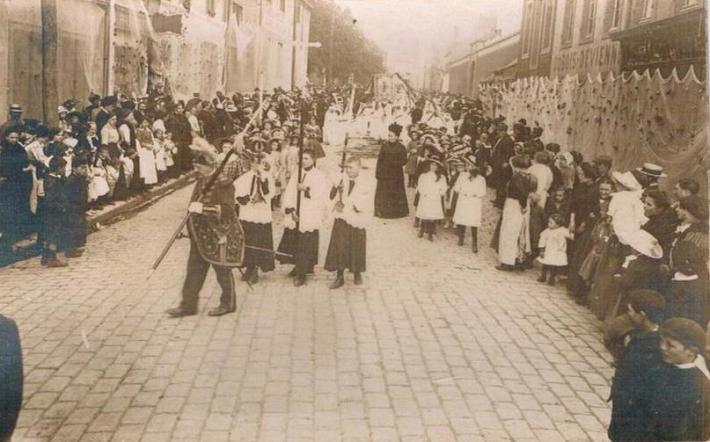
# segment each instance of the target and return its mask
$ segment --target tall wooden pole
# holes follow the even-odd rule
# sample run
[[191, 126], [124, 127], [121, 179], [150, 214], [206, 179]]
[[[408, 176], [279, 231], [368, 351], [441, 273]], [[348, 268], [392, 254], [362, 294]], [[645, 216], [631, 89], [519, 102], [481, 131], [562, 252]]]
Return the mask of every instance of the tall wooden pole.
[[0, 0], [0, 67], [0, 95], [0, 121], [6, 121], [9, 116], [6, 113], [10, 104], [9, 102], [10, 98], [9, 77], [8, 67], [10, 66], [9, 59], [9, 4], [8, 0]]
[[[304, 99], [300, 97], [299, 106], [300, 115], [299, 128], [298, 157], [298, 184], [300, 184], [302, 180], [303, 159], [304, 137], [304, 127], [306, 115], [304, 115], [306, 110], [306, 104]], [[297, 216], [296, 227], [296, 231], [299, 231], [301, 212], [300, 213], [301, 203], [301, 191], [297, 189], [296, 212]]]
[[57, 115], [56, 110], [59, 102], [58, 95], [57, 41], [58, 37], [57, 14], [57, 0], [41, 0], [42, 48], [42, 74], [41, 78], [43, 119], [51, 123], [57, 123]]
[[259, 0], [259, 21], [257, 49], [258, 49], [257, 62], [257, 86], [259, 89], [259, 105], [260, 113], [257, 120], [257, 124], [261, 124], [263, 115], [264, 82], [263, 81], [263, 51], [264, 40], [263, 23], [263, 0]]
[[328, 63], [327, 82], [330, 83], [332, 82], [333, 70], [333, 46], [334, 42], [335, 20], [335, 7], [336, 6], [332, 5], [331, 12], [331, 17], [330, 26]]

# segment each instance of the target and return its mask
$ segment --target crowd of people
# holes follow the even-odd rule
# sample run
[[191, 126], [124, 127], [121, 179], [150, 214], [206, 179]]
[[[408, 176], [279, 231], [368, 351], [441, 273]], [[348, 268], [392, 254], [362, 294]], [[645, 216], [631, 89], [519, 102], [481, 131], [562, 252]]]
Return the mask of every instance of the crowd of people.
[[[13, 247], [21, 240], [36, 234], [36, 248], [42, 252], [42, 264], [51, 267], [64, 267], [68, 258], [81, 256], [86, 236], [86, 214], [108, 205], [142, 195], [152, 188], [192, 170], [193, 153], [189, 146], [199, 137], [221, 149], [223, 143], [236, 143], [236, 137], [257, 111], [262, 98], [264, 104], [258, 121], [240, 141], [268, 154], [277, 168], [272, 173], [284, 188], [297, 161], [297, 128], [299, 91], [288, 92], [278, 89], [270, 93], [235, 94], [229, 98], [219, 91], [212, 100], [201, 99], [197, 92], [191, 100], [176, 100], [158, 87], [144, 97], [134, 98], [118, 95], [101, 97], [92, 93], [84, 107], [74, 98], [59, 106], [54, 124], [24, 117], [22, 106], [14, 104], [9, 108], [8, 119], [0, 128], [0, 265], [14, 260]], [[322, 130], [331, 97], [321, 91], [308, 96], [309, 117], [305, 130], [307, 148], [317, 157], [325, 156], [321, 146]], [[281, 185], [275, 191], [274, 198], [279, 201]]]
[[[571, 148], [542, 140], [543, 128], [523, 120], [508, 122], [504, 116], [492, 117], [479, 100], [443, 95], [415, 97], [410, 108], [376, 101], [347, 101], [348, 91], [275, 91], [259, 101], [258, 93], [228, 97], [220, 93], [210, 101], [197, 96], [183, 103], [158, 89], [139, 99], [91, 96], [85, 108], [70, 99], [59, 108], [57, 125], [22, 118], [22, 108], [12, 105], [9, 120], [0, 127], [0, 201], [3, 257], [17, 240], [35, 229], [45, 266], [66, 266], [65, 257], [80, 256], [86, 240], [86, 210], [141, 194], [159, 183], [194, 169], [196, 157], [214, 167], [218, 156], [233, 149], [239, 153], [238, 167], [228, 169], [223, 195], [237, 208], [246, 240], [243, 280], [255, 285], [261, 273], [274, 270], [275, 260], [293, 264], [294, 285], [302, 286], [318, 262], [319, 234], [327, 211], [335, 210], [333, 229], [324, 268], [337, 274], [330, 288], [342, 287], [346, 270], [353, 272], [355, 284], [361, 284], [366, 265], [366, 223], [371, 204], [377, 218], [401, 218], [410, 215], [406, 187], [414, 191], [414, 225], [420, 237], [433, 241], [439, 229], [453, 229], [462, 247], [470, 230], [472, 253], [479, 253], [478, 230], [484, 220], [485, 197], [500, 211], [491, 243], [497, 254], [500, 271], [515, 273], [539, 267], [539, 282], [549, 285], [564, 283], [568, 294], [604, 322], [606, 344], [616, 359], [617, 372], [612, 389], [613, 412], [609, 433], [611, 440], [676, 440], [708, 438], [705, 401], [710, 379], [704, 360], [710, 301], [708, 295], [708, 204], [695, 180], [680, 177], [670, 193], [663, 190], [664, 168], [649, 162], [627, 171], [616, 171], [611, 156], [588, 158]], [[334, 180], [315, 164], [326, 155], [322, 144], [343, 144], [347, 133], [361, 127], [372, 138], [383, 139], [377, 161], [374, 205], [368, 200], [359, 173], [360, 161], [352, 157], [343, 162], [340, 177]], [[279, 206], [285, 214], [283, 236], [275, 251], [272, 210]], [[195, 284], [191, 301], [168, 313], [176, 317], [194, 313], [200, 284]], [[306, 114], [303, 147], [299, 154], [299, 119]], [[222, 289], [233, 292], [233, 283], [225, 275]], [[193, 212], [201, 214], [203, 207], [190, 204]], [[228, 303], [217, 314], [233, 311]]]
[[[513, 122], [511, 132], [505, 117], [488, 118], [481, 102], [459, 97], [421, 99], [411, 112], [411, 122], [406, 129], [409, 141], [406, 145], [400, 140], [402, 125], [391, 124], [389, 138], [380, 152], [377, 170], [378, 186], [375, 215], [384, 218], [400, 218], [408, 215], [402, 167], [408, 176], [405, 185], [415, 189], [415, 227], [432, 242], [437, 228], [455, 227], [459, 245], [463, 245], [467, 227], [472, 229], [472, 252], [477, 253], [477, 227], [481, 225], [481, 209], [488, 190], [495, 195], [491, 202], [500, 212], [491, 243], [498, 256], [500, 272], [523, 272], [539, 265], [539, 282], [551, 285], [564, 282], [568, 294], [578, 303], [586, 306], [604, 323], [605, 343], [615, 357], [616, 372], [610, 400], [613, 408], [609, 436], [614, 441], [643, 440], [707, 440], [710, 436], [710, 375], [705, 364], [706, 340], [710, 303], [708, 295], [708, 203], [701, 195], [699, 182], [680, 176], [669, 194], [661, 188], [666, 175], [660, 166], [646, 162], [629, 171], [615, 171], [612, 158], [601, 154], [593, 159], [553, 142], [542, 143], [543, 128], [523, 120]], [[449, 124], [436, 127], [425, 122], [438, 111]]]

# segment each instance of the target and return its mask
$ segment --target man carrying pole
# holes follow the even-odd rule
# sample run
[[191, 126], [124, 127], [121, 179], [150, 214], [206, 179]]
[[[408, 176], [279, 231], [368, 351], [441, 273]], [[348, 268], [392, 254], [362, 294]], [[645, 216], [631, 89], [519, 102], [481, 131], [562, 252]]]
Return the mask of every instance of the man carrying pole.
[[347, 136], [341, 165], [342, 178], [338, 186], [331, 191], [331, 199], [338, 199], [334, 208], [334, 222], [324, 268], [328, 271], [337, 271], [337, 276], [329, 288], [336, 289], [344, 286], [344, 272], [349, 269], [354, 275], [354, 285], [362, 285], [362, 274], [366, 269], [366, 226], [370, 217], [369, 210], [372, 206], [372, 198], [359, 174], [361, 163], [357, 157], [346, 158]]
[[189, 214], [188, 223], [190, 235], [190, 249], [185, 280], [182, 291], [182, 299], [178, 307], [167, 310], [168, 315], [175, 318], [197, 314], [198, 296], [210, 267], [214, 268], [218, 282], [222, 290], [219, 306], [207, 313], [211, 316], [219, 316], [236, 311], [236, 294], [232, 268], [241, 266], [244, 252], [244, 236], [236, 214], [233, 182], [242, 172], [241, 160], [222, 163], [217, 169], [220, 156], [215, 148], [202, 139], [197, 139], [191, 147], [196, 156], [195, 169], [200, 176], [194, 190], [188, 210]]
[[[305, 285], [306, 275], [314, 273], [314, 267], [318, 260], [319, 240], [319, 230], [326, 212], [331, 184], [324, 174], [315, 166], [315, 158], [313, 152], [303, 149], [304, 135], [304, 122], [306, 118], [306, 106], [303, 99], [300, 104], [299, 155], [298, 174], [292, 174], [284, 193], [285, 229], [278, 250], [277, 258], [282, 263], [295, 264], [289, 275], [294, 278], [294, 287]], [[286, 255], [293, 255], [292, 259]]]

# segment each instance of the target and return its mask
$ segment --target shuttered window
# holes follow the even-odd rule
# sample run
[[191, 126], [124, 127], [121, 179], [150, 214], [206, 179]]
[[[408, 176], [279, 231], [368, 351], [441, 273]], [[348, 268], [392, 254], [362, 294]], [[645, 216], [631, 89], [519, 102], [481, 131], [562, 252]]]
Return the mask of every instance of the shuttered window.
[[596, 19], [596, 14], [597, 0], [584, 0], [584, 4], [580, 37], [582, 39], [588, 39], [593, 37]]
[[542, 39], [542, 43], [541, 47], [543, 52], [551, 48], [553, 35], [554, 31], [554, 26], [553, 28], [555, 10], [554, 3], [555, 0], [546, 0], [544, 6], [544, 25]]
[[563, 26], [562, 39], [562, 44], [571, 44], [573, 35], [574, 23], [574, 18], [576, 10], [576, 0], [566, 0], [565, 5]]

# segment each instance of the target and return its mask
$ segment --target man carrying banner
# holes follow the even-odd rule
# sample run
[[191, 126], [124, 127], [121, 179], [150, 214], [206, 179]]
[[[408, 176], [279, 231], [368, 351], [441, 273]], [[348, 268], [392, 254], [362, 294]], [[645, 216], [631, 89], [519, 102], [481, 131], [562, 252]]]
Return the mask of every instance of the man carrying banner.
[[190, 241], [190, 250], [187, 265], [187, 271], [182, 291], [182, 300], [178, 307], [167, 310], [168, 315], [175, 318], [197, 314], [199, 292], [202, 288], [209, 268], [213, 267], [222, 292], [219, 306], [207, 312], [211, 316], [219, 316], [236, 311], [236, 299], [235, 284], [231, 269], [242, 264], [244, 250], [243, 233], [236, 214], [233, 182], [242, 172], [241, 160], [237, 159], [227, 162], [212, 182], [212, 178], [222, 158], [215, 148], [203, 139], [196, 139], [190, 147], [196, 157], [194, 163], [195, 169], [200, 176], [193, 192], [188, 210], [190, 214], [188, 221]]

